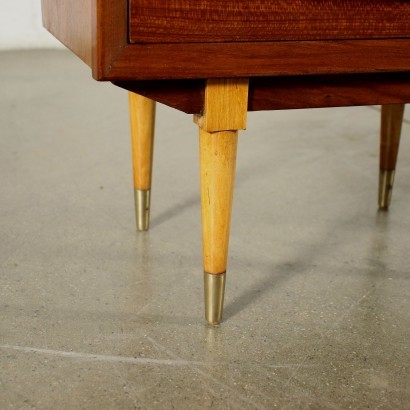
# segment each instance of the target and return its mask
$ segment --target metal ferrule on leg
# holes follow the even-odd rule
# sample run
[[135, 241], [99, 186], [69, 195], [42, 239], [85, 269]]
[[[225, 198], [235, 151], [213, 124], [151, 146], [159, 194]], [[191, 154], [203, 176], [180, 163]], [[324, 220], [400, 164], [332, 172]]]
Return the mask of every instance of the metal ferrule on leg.
[[392, 193], [394, 182], [395, 174], [395, 170], [380, 170], [379, 179], [379, 198], [378, 202], [380, 210], [387, 210], [389, 206], [391, 201]]
[[205, 317], [208, 323], [212, 325], [216, 325], [220, 323], [222, 319], [223, 311], [224, 295], [226, 279], [226, 273], [218, 274], [211, 274], [204, 272], [204, 285], [205, 307]]
[[137, 230], [140, 231], [146, 231], [149, 229], [150, 215], [150, 205], [151, 195], [150, 190], [141, 190], [135, 189], [134, 193], [135, 195], [135, 207]]

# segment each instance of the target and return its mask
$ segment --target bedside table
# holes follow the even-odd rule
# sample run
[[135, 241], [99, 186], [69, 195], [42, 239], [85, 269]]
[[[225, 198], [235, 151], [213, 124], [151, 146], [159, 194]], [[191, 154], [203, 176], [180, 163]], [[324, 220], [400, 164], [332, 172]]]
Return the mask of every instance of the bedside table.
[[379, 196], [379, 208], [387, 209], [390, 202], [405, 102], [410, 102], [410, 2], [399, 0], [299, 0], [291, 1], [195, 0], [157, 1], [138, 0], [42, 0], [44, 23], [46, 28], [91, 67], [94, 79], [101, 81], [110, 81], [130, 92], [137, 230], [148, 230], [155, 114], [155, 100], [193, 115], [200, 130], [200, 162], [206, 320], [211, 324], [218, 324], [222, 318], [238, 131], [246, 129], [247, 111], [381, 104], [382, 110]]

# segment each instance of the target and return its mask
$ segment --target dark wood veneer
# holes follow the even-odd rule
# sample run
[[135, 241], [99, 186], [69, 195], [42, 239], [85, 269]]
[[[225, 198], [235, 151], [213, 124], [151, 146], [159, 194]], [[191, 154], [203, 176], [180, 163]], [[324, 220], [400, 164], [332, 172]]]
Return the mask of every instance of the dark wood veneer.
[[[328, 107], [404, 103], [410, 101], [410, 73], [397, 73], [395, 74], [373, 74], [345, 75], [298, 77], [263, 77], [250, 79], [248, 110], [253, 111]], [[198, 114], [202, 110], [204, 98], [205, 80], [175, 80], [114, 82], [114, 84], [190, 114]]]
[[[204, 78], [251, 77], [249, 109], [255, 110], [375, 104], [400, 103], [409, 101], [410, 38], [364, 39], [305, 41], [271, 41], [211, 42], [205, 35], [200, 43], [166, 43], [170, 38], [162, 38], [161, 43], [147, 44], [140, 43], [129, 44], [128, 0], [42, 0], [45, 25], [52, 33], [90, 65], [95, 79], [112, 81], [119, 85], [189, 113], [198, 113], [202, 108]], [[395, 0], [350, 1], [300, 0], [289, 2], [253, 2], [240, 0], [240, 7], [270, 3], [266, 7], [283, 6], [283, 13], [295, 14], [294, 5], [305, 5], [304, 13], [320, 6], [328, 11], [320, 17], [324, 25], [327, 16], [339, 14], [348, 26], [346, 33], [353, 33], [355, 25], [349, 23], [353, 3], [357, 3], [359, 17], [372, 5], [375, 9], [370, 12], [366, 28], [379, 24], [377, 36], [390, 30], [392, 36], [399, 35], [408, 36], [409, 19], [402, 19], [410, 13], [410, 2]], [[150, 2], [152, 8], [164, 11], [169, 0]], [[131, 0], [131, 16], [134, 8], [146, 4], [146, 0]], [[400, 9], [400, 18], [393, 23], [391, 17]], [[234, 5], [233, 0], [222, 2], [214, 1], [217, 8], [223, 3]], [[175, 0], [174, 5], [191, 4], [190, 1]], [[373, 15], [378, 15], [378, 23], [369, 18]], [[380, 18], [382, 12], [386, 14], [386, 19]], [[194, 7], [193, 16], [200, 9]], [[131, 27], [137, 23], [131, 18]], [[394, 12], [393, 5], [399, 7]]]
[[252, 43], [227, 43], [134, 45], [128, 46], [119, 57], [99, 79], [113, 81], [137, 79], [149, 80], [154, 79], [213, 78], [305, 75], [387, 72], [407, 71], [410, 66], [410, 39], [406, 40], [365, 40], [286, 42]]
[[409, 7], [401, 0], [382, 1], [378, 0], [275, 0], [271, 1], [257, 0], [176, 0], [170, 1], [130, 0], [130, 42], [135, 43], [216, 42], [310, 40], [341, 39], [393, 38], [410, 36], [410, 16]]
[[[44, 14], [44, 21], [47, 27], [69, 47], [78, 53], [92, 66], [94, 79], [114, 81], [137, 80], [246, 77], [364, 73], [369, 72], [393, 72], [408, 71], [410, 66], [410, 39], [315, 41], [261, 42], [142, 44], [128, 44], [128, 4], [126, 0], [61, 0], [57, 3], [51, 0], [43, 0]], [[87, 19], [91, 20], [89, 24], [90, 35], [86, 33]], [[405, 10], [410, 10], [410, 3], [401, 2], [407, 5]]]
[[84, 61], [88, 65], [92, 65], [92, 43], [93, 43], [91, 22], [92, 20], [93, 0], [42, 0], [43, 25], [65, 45], [69, 48]]

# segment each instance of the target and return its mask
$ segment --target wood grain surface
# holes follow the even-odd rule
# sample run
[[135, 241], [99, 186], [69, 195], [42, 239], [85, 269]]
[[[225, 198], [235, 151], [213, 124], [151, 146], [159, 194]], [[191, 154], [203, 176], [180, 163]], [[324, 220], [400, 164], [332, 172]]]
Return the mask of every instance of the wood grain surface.
[[137, 43], [213, 42], [298, 40], [339, 39], [394, 38], [410, 36], [410, 5], [408, 1], [398, 0], [269, 0], [171, 0], [130, 0], [130, 41]]
[[65, 45], [69, 48], [87, 64], [91, 66], [92, 61], [92, 0], [58, 0], [42, 0], [43, 25]]
[[215, 79], [211, 79], [206, 81], [205, 92], [205, 97], [203, 107], [202, 114], [195, 117], [196, 123], [205, 131], [210, 132], [236, 130], [241, 130], [246, 129], [249, 83], [249, 79], [229, 79], [223, 80]]
[[132, 155], [134, 188], [140, 190], [148, 190], [151, 188], [152, 174], [152, 168], [154, 145], [155, 117], [156, 107], [156, 103], [152, 100], [140, 95], [130, 92], [129, 97], [131, 136]]
[[226, 273], [227, 264], [234, 183], [238, 138], [238, 131], [228, 131], [209, 133], [200, 128], [200, 168], [201, 190], [202, 225], [204, 269], [207, 273], [217, 274]]
[[[205, 34], [202, 39], [203, 43], [128, 44], [128, 0], [43, 0], [44, 20], [46, 27], [67, 46], [92, 66], [94, 79], [105, 81], [225, 78], [333, 74], [372, 73], [410, 71], [410, 39], [299, 41], [215, 42], [210, 44]], [[368, 0], [348, 3], [371, 4], [382, 10], [388, 9], [392, 3], [399, 7], [410, 8], [410, 2], [395, 0]], [[384, 15], [379, 14], [371, 19], [374, 25], [384, 26], [386, 21]], [[153, 1], [153, 5], [165, 2]], [[163, 36], [161, 41], [167, 41], [167, 37]], [[315, 3], [324, 3], [320, 0], [316, 0]], [[339, 3], [348, 4], [344, 0]], [[401, 14], [406, 16], [406, 10]]]
[[[260, 77], [250, 79], [248, 106], [248, 111], [289, 109], [388, 104], [393, 104], [410, 102], [410, 73], [390, 73], [386, 74], [327, 75], [319, 76], [273, 77]], [[205, 80], [163, 80], [161, 81], [136, 81], [118, 82], [114, 84], [126, 89], [130, 90], [187, 113], [196, 114], [203, 112]]]
[[238, 129], [246, 126], [248, 90], [248, 81], [243, 79], [238, 80], [208, 80], [205, 87], [205, 108], [202, 121], [197, 121], [200, 128], [200, 168], [201, 190], [202, 219], [204, 272], [214, 274], [226, 273], [229, 242], [231, 216], [238, 138]]
[[301, 41], [242, 43], [187, 43], [130, 45], [117, 55], [117, 59], [108, 66], [104, 75], [97, 79], [112, 81], [134, 79], [166, 79], [219, 78], [274, 76], [388, 72], [410, 71], [410, 39], [399, 40], [352, 40], [330, 41]]

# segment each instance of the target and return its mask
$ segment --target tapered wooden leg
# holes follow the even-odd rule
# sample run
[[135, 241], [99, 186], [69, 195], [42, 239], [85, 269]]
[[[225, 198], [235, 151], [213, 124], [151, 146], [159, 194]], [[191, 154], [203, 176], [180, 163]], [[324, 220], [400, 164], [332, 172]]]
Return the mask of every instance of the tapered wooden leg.
[[210, 133], [200, 129], [201, 204], [202, 209], [203, 251], [204, 262], [205, 306], [206, 318], [209, 323], [219, 323], [222, 315], [226, 269], [227, 265], [231, 213], [237, 150], [238, 132], [234, 131], [229, 131]]
[[209, 80], [206, 87], [204, 116], [195, 118], [200, 128], [200, 164], [203, 246], [204, 268], [205, 302], [205, 317], [209, 324], [218, 324], [222, 318], [228, 251], [232, 203], [238, 138], [238, 130], [246, 128], [248, 80], [239, 79], [237, 80]]
[[380, 161], [379, 188], [379, 197], [378, 201], [380, 209], [387, 210], [390, 204], [391, 200], [393, 186], [401, 132], [404, 110], [404, 104], [391, 104], [382, 106], [381, 123]]
[[129, 92], [129, 98], [132, 150], [134, 186], [135, 208], [137, 231], [144, 231], [149, 229], [151, 193], [152, 169], [154, 140], [155, 118], [155, 102], [149, 99], [135, 93]]

